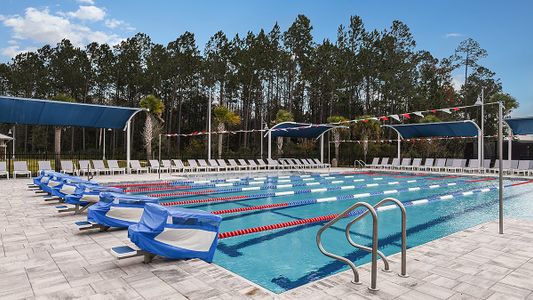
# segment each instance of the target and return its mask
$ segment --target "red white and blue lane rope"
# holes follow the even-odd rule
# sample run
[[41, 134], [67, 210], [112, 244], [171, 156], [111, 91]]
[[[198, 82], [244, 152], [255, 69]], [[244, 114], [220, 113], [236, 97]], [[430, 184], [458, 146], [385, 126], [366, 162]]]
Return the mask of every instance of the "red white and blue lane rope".
[[[194, 204], [201, 204], [219, 202], [225, 202], [238, 201], [253, 200], [265, 198], [271, 198], [285, 196], [297, 195], [315, 193], [330, 192], [334, 191], [349, 190], [374, 187], [392, 185], [398, 185], [402, 183], [415, 183], [419, 181], [415, 180], [410, 180], [407, 182], [403, 182], [397, 181], [380, 184], [381, 183], [371, 183], [360, 185], [352, 185], [323, 188], [308, 189], [284, 191], [247, 195], [242, 195], [223, 197], [216, 197], [201, 199], [180, 200], [178, 201], [160, 202], [161, 205], [166, 206], [170, 206]], [[255, 187], [228, 189], [232, 192], [237, 192], [253, 190], [269, 189], [276, 189], [278, 186], [264, 186], [262, 187]], [[436, 188], [446, 186], [456, 185], [458, 182], [457, 182], [440, 185], [437, 184], [427, 185], [428, 188]], [[360, 194], [371, 196], [374, 194], [378, 195], [383, 192], [374, 192], [372, 193], [366, 193]], [[418, 187], [412, 187], [414, 188], [400, 189], [400, 191], [411, 189], [414, 191], [422, 188]], [[391, 190], [389, 191], [385, 191], [385, 193], [394, 193], [399, 190]], [[325, 198], [319, 198], [322, 199], [332, 199], [336, 197], [329, 197]], [[338, 196], [342, 198], [346, 196]]]
[[[294, 227], [317, 223], [322, 223], [333, 219], [339, 215], [337, 214], [330, 214], [332, 215], [319, 216], [311, 218], [303, 219], [280, 223], [261, 226], [219, 233], [219, 239], [221, 239], [250, 234], [280, 229], [290, 227]], [[402, 204], [406, 207], [428, 204], [441, 201], [445, 201], [487, 192], [496, 191], [500, 188], [496, 187], [486, 187], [484, 188], [479, 188], [466, 191], [458, 192], [447, 194], [435, 195], [421, 199], [402, 202]], [[396, 209], [397, 205], [386, 205], [376, 208], [378, 212]], [[533, 179], [527, 181], [505, 185], [504, 188], [533, 183]], [[352, 217], [361, 215], [365, 210], [357, 210], [350, 213], [345, 217]]]

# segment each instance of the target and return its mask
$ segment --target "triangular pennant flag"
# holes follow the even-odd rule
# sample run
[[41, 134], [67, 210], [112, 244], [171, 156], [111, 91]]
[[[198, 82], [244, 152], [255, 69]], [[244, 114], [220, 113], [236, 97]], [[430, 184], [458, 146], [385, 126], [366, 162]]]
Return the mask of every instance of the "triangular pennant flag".
[[425, 116], [421, 113], [423, 112], [415, 112], [412, 114], [414, 114], [420, 117], [424, 117]]
[[367, 119], [362, 119], [364, 120], [360, 120], [365, 123], [369, 122], [369, 120]]
[[403, 116], [403, 117], [407, 119], [410, 119], [410, 114], [409, 113], [405, 113], [401, 115]]
[[382, 121], [386, 121], [390, 119], [386, 116], [382, 116], [378, 118]]
[[461, 109], [457, 107], [456, 107], [451, 109], [454, 111], [457, 111]]
[[450, 109], [446, 109], [448, 108], [444, 109], [441, 109], [439, 110], [445, 112], [449, 114], [451, 113]]
[[394, 114], [395, 115], [390, 115], [390, 117], [398, 121], [401, 121], [398, 115]]
[[438, 111], [436, 109], [432, 109], [431, 111], [432, 113], [436, 113]]

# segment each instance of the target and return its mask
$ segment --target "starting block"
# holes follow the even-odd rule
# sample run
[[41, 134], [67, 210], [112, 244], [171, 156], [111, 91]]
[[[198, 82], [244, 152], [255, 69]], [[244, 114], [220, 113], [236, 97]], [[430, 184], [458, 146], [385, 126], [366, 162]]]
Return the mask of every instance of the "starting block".
[[56, 196], [51, 196], [49, 197], [44, 197], [43, 200], [46, 201], [53, 201], [57, 200], [61, 202], [62, 199]]
[[94, 223], [87, 221], [78, 221], [74, 223], [80, 231], [88, 230], [93, 229], [98, 229], [101, 231], [107, 231], [110, 227], [95, 223]]
[[136, 250], [129, 246], [120, 246], [116, 247], [111, 248], [111, 254], [120, 260], [121, 259], [140, 256], [144, 256], [144, 263], [150, 263], [153, 259], [155, 256], [154, 254], [141, 250]]

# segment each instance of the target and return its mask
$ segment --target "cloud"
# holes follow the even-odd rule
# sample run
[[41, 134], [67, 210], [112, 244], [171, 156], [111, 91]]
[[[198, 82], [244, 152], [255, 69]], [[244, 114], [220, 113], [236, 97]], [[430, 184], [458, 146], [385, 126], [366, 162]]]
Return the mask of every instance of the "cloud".
[[86, 4], [90, 5], [94, 5], [95, 4], [94, 0], [77, 0], [78, 3]]
[[135, 30], [136, 29], [129, 24], [121, 20], [118, 20], [113, 18], [111, 19], [106, 19], [105, 22], [105, 26], [111, 29], [121, 28], [126, 30], [131, 31]]
[[0, 50], [1, 54], [7, 57], [14, 57], [19, 54], [22, 53], [31, 51], [35, 51], [36, 49], [35, 47], [31, 47], [21, 48], [20, 47], [17, 43], [12, 43], [15, 41], [9, 41], [10, 46], [7, 47]]
[[461, 33], [451, 32], [453, 33], [449, 33], [445, 34], [445, 36], [443, 37], [448, 38], [452, 38], [465, 36]]
[[78, 10], [74, 12], [71, 12], [67, 13], [68, 16], [82, 20], [89, 21], [99, 21], [103, 20], [106, 14], [106, 13], [103, 9], [93, 5], [87, 6], [82, 6], [84, 5], [80, 6], [79, 6]]
[[[48, 8], [41, 10], [31, 7], [27, 7], [23, 16], [18, 15], [3, 17], [2, 24], [12, 30], [12, 39], [19, 41], [25, 40], [40, 44], [44, 43], [55, 44], [66, 38], [70, 40], [75, 46], [83, 46], [91, 42], [115, 44], [123, 40], [117, 34], [110, 34], [97, 30], [93, 30], [85, 25], [74, 22], [64, 15], [54, 14], [50, 13]], [[12, 45], [2, 51], [8, 53], [14, 53], [17, 51], [23, 51], [17, 46]]]
[[456, 91], [460, 91], [464, 82], [464, 78], [459, 75], [455, 75], [457, 76], [453, 76], [451, 81], [452, 85]]

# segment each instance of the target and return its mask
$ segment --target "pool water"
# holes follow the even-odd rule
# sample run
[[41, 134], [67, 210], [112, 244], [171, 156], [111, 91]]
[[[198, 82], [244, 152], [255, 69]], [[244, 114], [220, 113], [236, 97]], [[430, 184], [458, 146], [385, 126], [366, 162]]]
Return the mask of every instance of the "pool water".
[[[213, 194], [182, 197], [164, 198], [167, 202], [235, 196], [246, 196], [285, 191], [294, 191], [355, 185], [357, 188], [260, 198], [184, 205], [188, 207], [212, 211], [261, 205], [367, 193], [372, 193], [362, 198], [324, 202], [292, 207], [249, 211], [223, 215], [220, 232], [224, 232], [339, 213], [358, 201], [374, 204], [386, 197], [394, 197], [403, 202], [427, 198], [433, 196], [497, 186], [497, 180], [478, 181], [473, 177], [450, 177], [431, 175], [403, 175], [383, 173], [367, 174], [334, 174], [328, 179], [316, 177], [303, 182], [319, 182], [315, 185], [250, 191], [215, 193], [233, 187], [209, 187], [195, 191], [214, 190]], [[277, 294], [307, 283], [348, 269], [347, 265], [325, 256], [319, 252], [316, 243], [316, 234], [323, 222], [220, 239], [214, 262]], [[407, 207], [407, 236], [408, 248], [423, 244], [450, 234], [497, 218], [498, 190]], [[328, 251], [347, 257], [359, 266], [370, 261], [370, 254], [350, 246], [344, 235], [344, 227], [351, 217], [340, 221], [323, 234], [323, 245]], [[379, 212], [379, 248], [386, 256], [400, 252], [400, 226], [401, 216], [398, 208]], [[520, 217], [533, 218], [533, 208], [530, 204], [533, 183], [505, 188], [505, 212], [507, 217]], [[352, 238], [356, 243], [371, 246], [372, 219], [368, 216], [352, 226]], [[301, 179], [293, 178], [294, 182], [282, 184], [301, 183]], [[411, 187], [426, 187], [420, 190], [407, 190]], [[363, 186], [370, 183], [380, 183], [376, 186]], [[517, 183], [506, 180], [503, 185]], [[385, 190], [391, 194], [382, 195]]]

